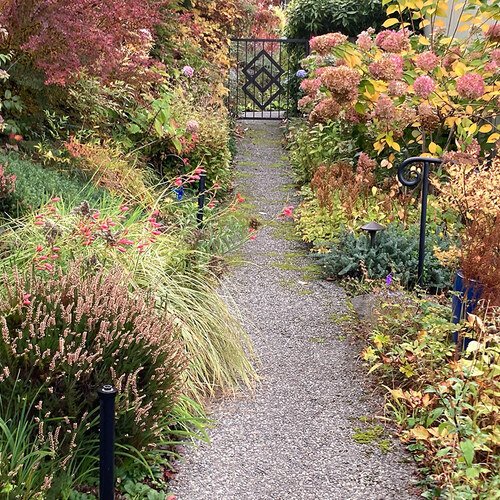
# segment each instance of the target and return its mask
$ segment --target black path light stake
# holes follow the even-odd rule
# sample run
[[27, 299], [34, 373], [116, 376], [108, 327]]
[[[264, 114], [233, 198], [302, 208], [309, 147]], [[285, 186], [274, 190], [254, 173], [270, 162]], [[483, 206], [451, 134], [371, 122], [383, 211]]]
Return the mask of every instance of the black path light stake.
[[205, 172], [200, 174], [198, 194], [198, 205], [197, 218], [198, 228], [202, 228], [203, 224], [204, 210], [205, 199], [206, 185], [206, 177], [207, 177]]
[[379, 224], [379, 223], [373, 221], [361, 227], [361, 231], [362, 230], [368, 233], [370, 237], [370, 247], [371, 249], [374, 245], [377, 232], [381, 231], [385, 229], [385, 226]]
[[[404, 186], [413, 188], [422, 183], [421, 210], [419, 244], [418, 270], [417, 275], [417, 284], [422, 287], [425, 253], [426, 231], [427, 209], [427, 204], [429, 188], [429, 176], [431, 164], [441, 164], [442, 160], [437, 158], [419, 157], [410, 157], [403, 162], [399, 167], [397, 176], [400, 183]], [[410, 170], [411, 165], [418, 163], [424, 166], [419, 170]]]
[[114, 455], [115, 433], [115, 398], [118, 391], [111, 385], [104, 385], [97, 390], [100, 401], [100, 465], [99, 500], [114, 500], [114, 489], [115, 485], [114, 470]]

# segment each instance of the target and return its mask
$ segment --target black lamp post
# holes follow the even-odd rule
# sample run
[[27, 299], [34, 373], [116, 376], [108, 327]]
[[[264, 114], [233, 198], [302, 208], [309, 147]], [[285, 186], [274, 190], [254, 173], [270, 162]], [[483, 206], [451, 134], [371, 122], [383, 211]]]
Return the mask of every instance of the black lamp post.
[[376, 222], [373, 221], [361, 227], [361, 231], [362, 230], [368, 233], [370, 237], [370, 247], [374, 246], [375, 239], [377, 232], [381, 231], [385, 229], [385, 226], [383, 226]]

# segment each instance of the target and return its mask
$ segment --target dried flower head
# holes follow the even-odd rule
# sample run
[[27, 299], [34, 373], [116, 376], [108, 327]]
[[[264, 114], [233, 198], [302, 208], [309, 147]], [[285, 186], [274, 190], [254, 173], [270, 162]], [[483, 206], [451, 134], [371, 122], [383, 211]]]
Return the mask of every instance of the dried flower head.
[[311, 38], [310, 42], [310, 46], [311, 50], [315, 51], [321, 55], [326, 55], [333, 48], [347, 41], [347, 36], [337, 32]]
[[457, 79], [456, 88], [459, 95], [464, 98], [471, 99], [477, 99], [483, 96], [485, 91], [485, 85], [483, 77], [477, 73], [467, 73]]
[[344, 66], [340, 66], [338, 67], [328, 67], [322, 74], [320, 78], [322, 83], [331, 94], [334, 99], [340, 104], [350, 103], [358, 97], [358, 87], [361, 77], [357, 70]]

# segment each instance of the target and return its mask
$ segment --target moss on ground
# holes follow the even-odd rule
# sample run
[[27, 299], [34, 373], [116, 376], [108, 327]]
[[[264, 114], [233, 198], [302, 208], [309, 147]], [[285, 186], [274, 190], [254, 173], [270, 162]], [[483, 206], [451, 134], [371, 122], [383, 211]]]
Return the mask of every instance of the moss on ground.
[[364, 423], [368, 424], [367, 426], [356, 428], [352, 438], [354, 441], [360, 444], [371, 445], [377, 446], [383, 453], [388, 453], [392, 447], [391, 441], [386, 436], [386, 430], [381, 424], [373, 425], [369, 425], [368, 423], [371, 419], [368, 417], [360, 417], [359, 420]]

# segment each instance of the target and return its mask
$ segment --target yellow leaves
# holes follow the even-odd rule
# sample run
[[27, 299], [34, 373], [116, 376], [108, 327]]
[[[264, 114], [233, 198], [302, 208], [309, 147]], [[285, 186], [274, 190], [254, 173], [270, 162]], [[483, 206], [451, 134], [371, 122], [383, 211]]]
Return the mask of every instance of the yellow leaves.
[[500, 140], [500, 134], [498, 133], [494, 133], [490, 135], [487, 140], [487, 143], [494, 143]]
[[349, 52], [351, 53], [344, 52], [342, 56], [343, 58], [347, 63], [349, 67], [353, 68], [357, 68], [361, 66], [362, 62], [361, 56], [357, 53]]
[[423, 29], [431, 24], [431, 21], [428, 19], [423, 19], [419, 24], [419, 28], [422, 29]]
[[430, 42], [425, 36], [421, 35], [419, 37], [419, 42], [421, 45], [428, 46], [430, 45]]
[[416, 427], [410, 430], [410, 435], [414, 438], [418, 440], [426, 440], [430, 437], [430, 433], [429, 432], [426, 428], [421, 425], [417, 425]]
[[394, 140], [392, 134], [392, 132], [391, 132], [385, 136], [385, 140], [388, 146], [390, 147], [396, 151], [400, 152], [402, 150], [401, 149], [400, 145], [396, 142]]
[[460, 61], [456, 61], [453, 65], [453, 70], [457, 76], [462, 76], [466, 73], [468, 68], [467, 67], [465, 64]]
[[395, 25], [400, 23], [400, 20], [396, 18], [388, 18], [382, 25], [382, 26], [387, 28]]
[[386, 14], [389, 15], [393, 14], [394, 13], [399, 11], [399, 6], [396, 4], [389, 6], [386, 10]]
[[437, 144], [433, 142], [431, 142], [428, 147], [429, 152], [435, 155], [441, 155], [442, 153], [442, 148]]

